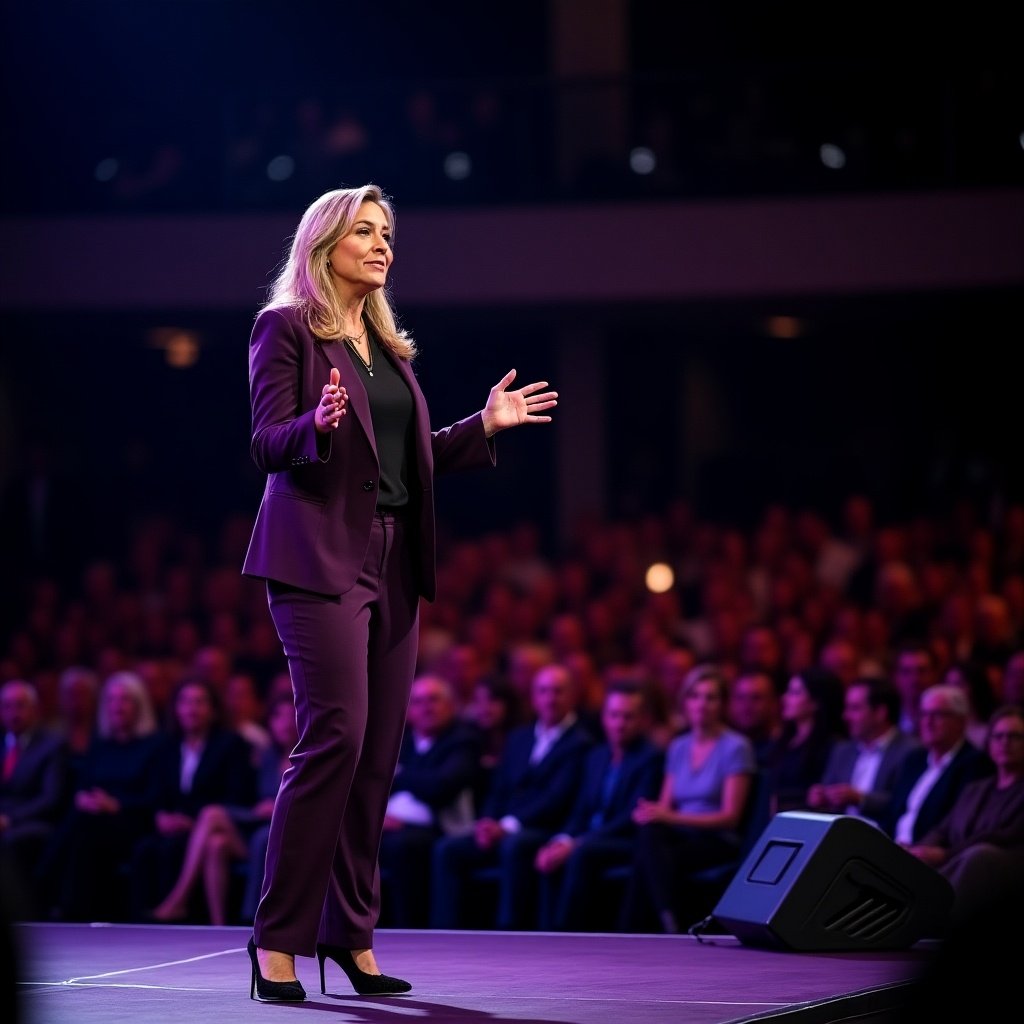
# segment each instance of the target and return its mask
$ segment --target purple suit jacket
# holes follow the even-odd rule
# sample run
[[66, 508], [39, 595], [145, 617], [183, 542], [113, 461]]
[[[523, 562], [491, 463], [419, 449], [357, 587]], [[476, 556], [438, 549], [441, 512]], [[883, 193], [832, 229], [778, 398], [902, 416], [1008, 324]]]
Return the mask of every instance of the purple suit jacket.
[[[268, 477], [242, 570], [244, 575], [270, 579], [323, 594], [339, 595], [352, 587], [362, 567], [369, 542], [379, 483], [379, 466], [367, 392], [340, 342], [326, 342], [314, 336], [296, 309], [285, 307], [264, 309], [257, 316], [250, 339], [249, 367], [252, 416], [251, 456]], [[436, 591], [433, 478], [438, 473], [495, 464], [494, 442], [486, 438], [480, 412], [444, 429], [431, 432], [427, 404], [408, 362], [386, 354], [409, 387], [414, 402], [414, 478], [409, 480], [411, 528], [414, 541], [419, 593], [431, 601]], [[347, 411], [336, 430], [320, 435], [314, 425], [314, 411], [335, 366], [348, 393]]]

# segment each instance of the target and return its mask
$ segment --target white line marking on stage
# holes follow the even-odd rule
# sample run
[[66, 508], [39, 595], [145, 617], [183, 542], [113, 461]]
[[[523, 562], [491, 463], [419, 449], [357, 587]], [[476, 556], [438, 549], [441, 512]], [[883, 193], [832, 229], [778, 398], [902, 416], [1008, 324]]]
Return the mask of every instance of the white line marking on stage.
[[221, 993], [222, 989], [211, 988], [207, 987], [200, 988], [177, 986], [171, 986], [117, 983], [92, 983], [87, 981], [69, 980], [57, 982], [18, 982], [18, 986], [27, 988], [32, 987], [49, 989], [53, 990], [68, 987], [85, 987], [131, 989], [140, 989], [144, 990], [194, 992]]
[[188, 964], [232, 954], [246, 952], [245, 947], [237, 947], [177, 960], [145, 965], [119, 970], [84, 976], [76, 977], [51, 984], [75, 984], [122, 975]]

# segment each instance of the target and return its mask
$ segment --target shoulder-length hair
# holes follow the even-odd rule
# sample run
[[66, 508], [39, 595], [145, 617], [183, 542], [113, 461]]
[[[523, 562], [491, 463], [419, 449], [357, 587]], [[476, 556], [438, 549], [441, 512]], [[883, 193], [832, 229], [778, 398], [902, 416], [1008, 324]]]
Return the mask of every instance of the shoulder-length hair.
[[[273, 282], [264, 308], [291, 306], [300, 310], [313, 334], [329, 341], [343, 337], [341, 306], [327, 266], [329, 255], [337, 241], [351, 230], [360, 206], [367, 201], [375, 202], [385, 214], [391, 233], [391, 245], [395, 238], [395, 212], [390, 200], [376, 184], [368, 184], [355, 188], [332, 190], [320, 196], [306, 209], [292, 238], [289, 255]], [[364, 303], [364, 317], [380, 341], [401, 359], [412, 359], [417, 351], [411, 335], [399, 326], [386, 287], [369, 292]]]
[[714, 663], [699, 663], [689, 670], [684, 677], [680, 690], [680, 697], [684, 700], [694, 693], [698, 685], [705, 683], [711, 683], [717, 688], [719, 700], [722, 706], [722, 717], [725, 715], [724, 707], [728, 697], [728, 683], [724, 672], [721, 666]]
[[104, 698], [109, 690], [116, 686], [123, 688], [134, 698], [138, 711], [134, 733], [136, 738], [150, 735], [158, 731], [158, 724], [151, 697], [141, 677], [136, 673], [129, 671], [119, 671], [110, 675], [103, 684], [97, 710], [97, 733], [104, 738], [109, 738], [111, 734], [111, 726]]

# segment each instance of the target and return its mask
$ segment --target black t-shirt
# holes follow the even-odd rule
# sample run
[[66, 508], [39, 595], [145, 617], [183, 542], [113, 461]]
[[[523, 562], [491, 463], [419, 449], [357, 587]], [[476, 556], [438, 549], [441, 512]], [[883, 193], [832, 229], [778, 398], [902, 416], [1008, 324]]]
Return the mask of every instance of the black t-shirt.
[[355, 371], [360, 375], [367, 390], [380, 470], [380, 479], [377, 503], [378, 509], [390, 509], [407, 506], [409, 499], [409, 477], [411, 462], [413, 420], [414, 416], [412, 396], [406, 383], [373, 335], [369, 330], [367, 336], [371, 356], [369, 367], [351, 345], [345, 344]]

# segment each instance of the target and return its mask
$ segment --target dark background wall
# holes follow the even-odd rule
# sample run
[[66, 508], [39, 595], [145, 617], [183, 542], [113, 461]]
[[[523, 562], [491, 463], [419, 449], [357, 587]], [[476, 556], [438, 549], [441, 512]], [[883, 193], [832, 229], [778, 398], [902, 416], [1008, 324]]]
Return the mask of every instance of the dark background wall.
[[[968, 45], [969, 27], [926, 26], [930, 45], [899, 45], [917, 25], [890, 23], [880, 47], [867, 20], [800, 36], [781, 19], [644, 2], [394, 3], [379, 11], [346, 4], [98, 0], [46, 7], [7, 5], [0, 16], [0, 78], [9, 115], [5, 189], [0, 193], [0, 481], [10, 487], [42, 447], [76, 496], [70, 534], [79, 550], [119, 544], [132, 517], [157, 506], [206, 531], [232, 512], [252, 513], [262, 485], [249, 461], [244, 344], [264, 287], [304, 206], [326, 187], [374, 179], [394, 194], [400, 213], [395, 299], [424, 351], [418, 366], [438, 424], [473, 411], [507, 368], [554, 381], [573, 421], [501, 440], [501, 472], [446, 481], [438, 496], [448, 529], [472, 533], [529, 517], [556, 544], [572, 509], [589, 503], [606, 516], [643, 514], [684, 493], [708, 515], [744, 523], [771, 499], [831, 508], [849, 488], [869, 489], [892, 516], [907, 516], [968, 494], [986, 503], [1021, 494], [1013, 352], [1022, 334], [1024, 170], [1019, 66]], [[168, 365], [165, 329], [191, 331], [200, 357], [187, 369]], [[462, 180], [442, 173], [451, 152], [468, 153], [474, 171]], [[767, 319], [800, 317], [801, 337], [772, 338]], [[643, 176], [629, 167], [638, 145], [657, 155], [657, 171]], [[820, 160], [823, 141], [842, 147], [847, 163], [830, 169]], [[265, 171], [282, 154], [294, 161], [292, 175], [275, 181]], [[350, 148], [329, 149], [339, 122]]]

